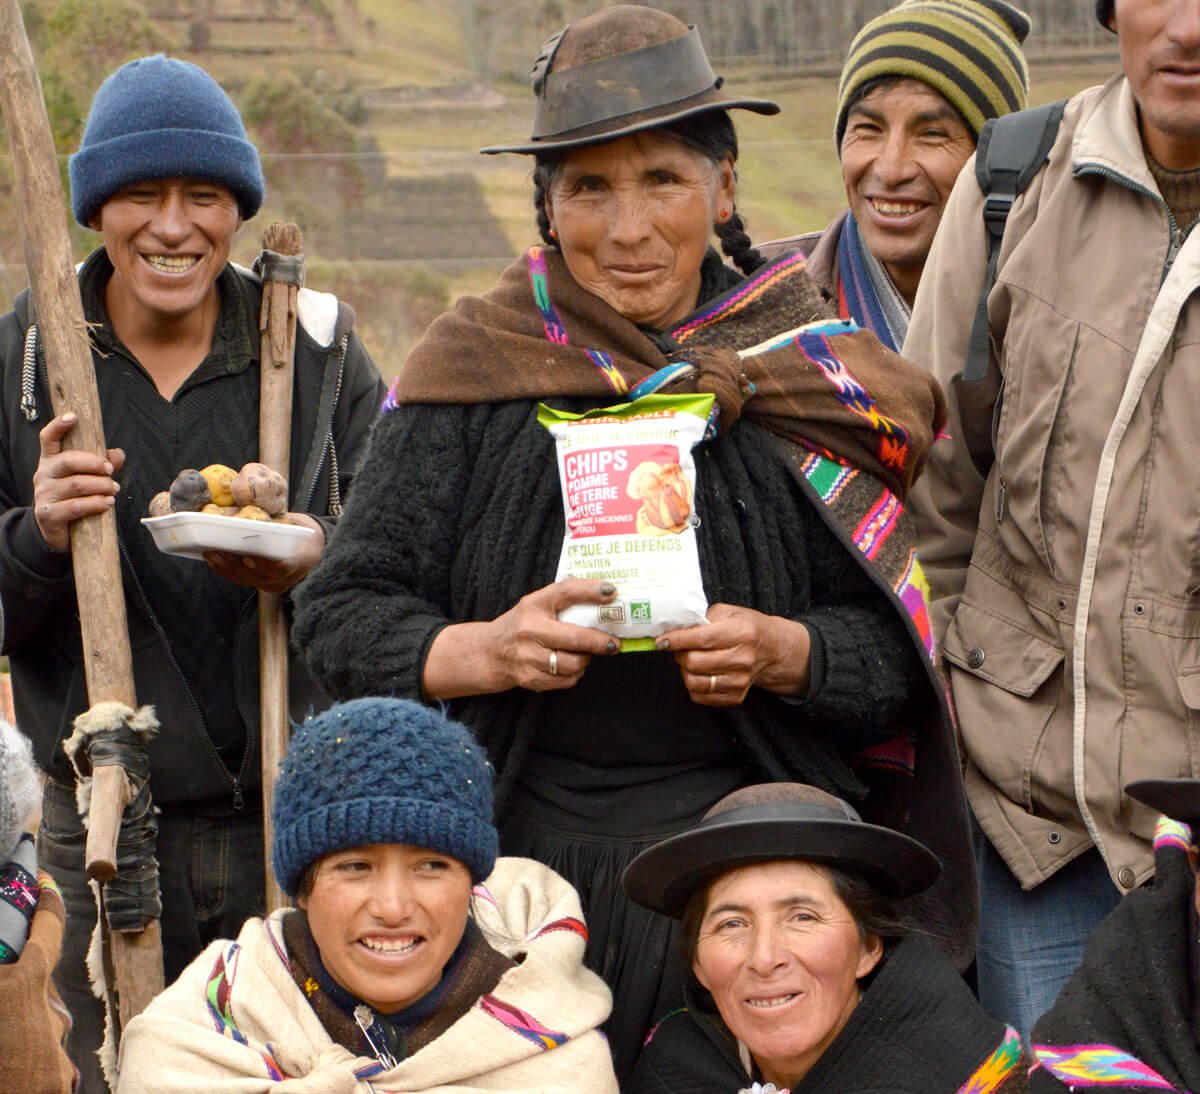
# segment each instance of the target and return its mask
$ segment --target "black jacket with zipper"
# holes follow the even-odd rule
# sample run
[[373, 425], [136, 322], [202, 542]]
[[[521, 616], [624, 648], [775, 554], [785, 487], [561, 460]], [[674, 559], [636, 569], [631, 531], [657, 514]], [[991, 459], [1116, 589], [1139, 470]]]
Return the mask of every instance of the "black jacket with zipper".
[[[33, 303], [27, 290], [0, 321], [0, 594], [3, 651], [10, 659], [17, 721], [33, 742], [38, 763], [55, 778], [70, 784], [74, 777], [61, 746], [76, 716], [88, 707], [81, 641], [69, 553], [51, 548], [43, 539], [32, 514], [33, 476], [40, 458], [39, 432], [53, 417], [41, 338], [36, 334]], [[129, 540], [145, 504], [132, 489], [118, 494], [118, 525], [127, 615], [138, 703], [153, 704], [162, 730], [150, 747], [152, 793], [159, 806], [216, 815], [260, 807], [257, 599], [253, 589], [238, 589], [228, 604], [233, 634], [221, 634], [220, 651], [208, 659], [230, 675], [220, 681], [237, 710], [233, 725], [223, 724], [224, 763], [206, 716], [206, 692], [214, 689], [212, 680], [188, 678], [179, 661], [179, 620], [163, 620], [163, 605], [177, 602], [180, 615], [195, 620], [197, 638], [205, 634], [204, 603], [193, 602], [200, 562], [170, 558], [157, 574], [179, 575], [180, 590], [157, 588], [148, 596], [144, 578], [132, 561], [146, 546]], [[291, 509], [312, 513], [330, 533], [385, 391], [377, 369], [352, 329], [353, 311], [327, 295], [304, 292], [297, 335], [289, 484]], [[214, 414], [235, 416], [239, 435], [257, 437], [258, 352], [252, 324], [262, 293], [254, 275], [229, 265], [221, 275], [223, 329], [234, 331], [242, 352], [239, 367], [208, 366], [208, 384], [226, 384], [230, 396], [214, 403]], [[106, 278], [107, 258], [101, 248], [80, 270], [88, 322], [103, 326], [91, 336], [95, 369], [140, 368], [112, 334], [94, 288]], [[148, 441], [139, 413], [115, 408], [113, 384], [99, 384], [108, 446], [125, 448], [128, 463]], [[298, 720], [331, 702], [297, 657], [289, 665], [290, 712]], [[164, 490], [180, 467], [143, 468]], [[217, 432], [212, 416], [193, 427]], [[140, 512], [122, 514], [121, 505], [138, 505]], [[215, 451], [210, 462], [227, 462]]]

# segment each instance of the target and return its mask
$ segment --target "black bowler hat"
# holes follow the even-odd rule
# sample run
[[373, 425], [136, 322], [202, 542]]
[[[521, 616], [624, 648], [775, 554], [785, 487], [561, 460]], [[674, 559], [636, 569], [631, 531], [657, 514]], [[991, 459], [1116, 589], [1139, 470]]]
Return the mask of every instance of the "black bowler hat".
[[638, 5], [618, 5], [601, 10], [571, 24], [545, 42], [532, 68], [532, 82], [537, 101], [531, 140], [481, 149], [486, 155], [505, 152], [531, 154], [552, 150], [563, 150], [612, 140], [629, 134], [655, 128], [695, 114], [734, 108], [748, 109], [761, 114], [778, 114], [779, 104], [766, 100], [725, 95], [720, 89], [724, 81], [714, 75], [696, 29], [663, 11]]
[[847, 802], [814, 787], [796, 783], [776, 783], [745, 787], [726, 796], [713, 806], [698, 824], [643, 851], [625, 869], [622, 882], [628, 896], [640, 906], [680, 919], [693, 892], [710, 880], [739, 866], [783, 860], [797, 860], [853, 870], [891, 897], [908, 897], [931, 886], [941, 871], [941, 863], [929, 849], [915, 839], [885, 827], [867, 824]]
[[1172, 819], [1184, 822], [1194, 827], [1200, 822], [1200, 779], [1188, 778], [1164, 778], [1160, 779], [1145, 779], [1132, 782], [1124, 788], [1127, 794]]

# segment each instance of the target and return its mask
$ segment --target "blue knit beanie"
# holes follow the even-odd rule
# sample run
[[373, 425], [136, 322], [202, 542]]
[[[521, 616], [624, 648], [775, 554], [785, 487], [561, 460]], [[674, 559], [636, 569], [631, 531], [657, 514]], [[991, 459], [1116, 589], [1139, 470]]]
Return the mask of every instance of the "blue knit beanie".
[[275, 786], [273, 809], [273, 867], [280, 887], [293, 896], [306, 868], [325, 854], [371, 844], [401, 844], [426, 848], [455, 858], [467, 865], [474, 883], [490, 875], [498, 850], [498, 835], [492, 823], [492, 774], [484, 753], [464, 726], [417, 702], [387, 698], [367, 698], [336, 704], [324, 713], [307, 719], [293, 736]]
[[161, 178], [192, 177], [221, 183], [235, 195], [242, 217], [247, 220], [259, 210], [265, 195], [265, 184], [257, 150], [247, 138], [242, 119], [228, 95], [204, 70], [190, 63], [159, 54], [128, 62], [107, 78], [96, 93], [78, 152], [68, 161], [72, 206], [77, 221], [85, 227], [110, 196], [129, 184]]

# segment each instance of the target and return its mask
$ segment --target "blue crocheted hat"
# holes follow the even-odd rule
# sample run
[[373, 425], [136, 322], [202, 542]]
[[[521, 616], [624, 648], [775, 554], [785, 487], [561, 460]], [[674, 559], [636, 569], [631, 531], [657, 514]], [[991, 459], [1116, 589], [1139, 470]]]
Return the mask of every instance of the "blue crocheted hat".
[[273, 809], [273, 867], [281, 889], [293, 896], [305, 868], [324, 855], [343, 849], [381, 843], [424, 847], [455, 858], [467, 865], [474, 883], [491, 873], [498, 850], [498, 835], [492, 823], [492, 774], [484, 753], [464, 726], [417, 702], [386, 698], [367, 698], [341, 703], [305, 721], [292, 738], [275, 787]]
[[261, 206], [266, 192], [258, 152], [247, 138], [242, 119], [228, 95], [205, 71], [193, 64], [160, 54], [129, 61], [106, 79], [95, 95], [78, 152], [69, 161], [72, 208], [77, 221], [85, 227], [109, 196], [133, 183], [162, 178], [191, 177], [222, 183], [236, 196], [242, 217], [248, 220]]

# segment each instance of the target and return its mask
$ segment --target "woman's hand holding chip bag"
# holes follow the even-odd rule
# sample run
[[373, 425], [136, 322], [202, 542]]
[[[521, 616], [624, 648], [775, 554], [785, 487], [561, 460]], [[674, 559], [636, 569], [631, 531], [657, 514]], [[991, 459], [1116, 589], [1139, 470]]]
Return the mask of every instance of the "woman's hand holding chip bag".
[[492, 621], [451, 624], [438, 633], [428, 651], [423, 678], [426, 699], [447, 699], [502, 692], [517, 686], [535, 691], [564, 690], [576, 685], [593, 656], [618, 653], [619, 643], [613, 636], [593, 628], [561, 622], [556, 613], [573, 604], [606, 603], [614, 598], [617, 591], [612, 583], [571, 577], [548, 585], [521, 598], [511, 609]]
[[694, 703], [707, 706], [735, 706], [743, 702], [751, 686], [758, 686], [777, 694], [800, 698], [807, 694], [810, 681], [810, 636], [803, 624], [777, 616], [770, 616], [745, 607], [719, 603], [709, 606], [707, 624], [667, 631], [656, 640], [656, 648], [673, 652], [685, 685]]

